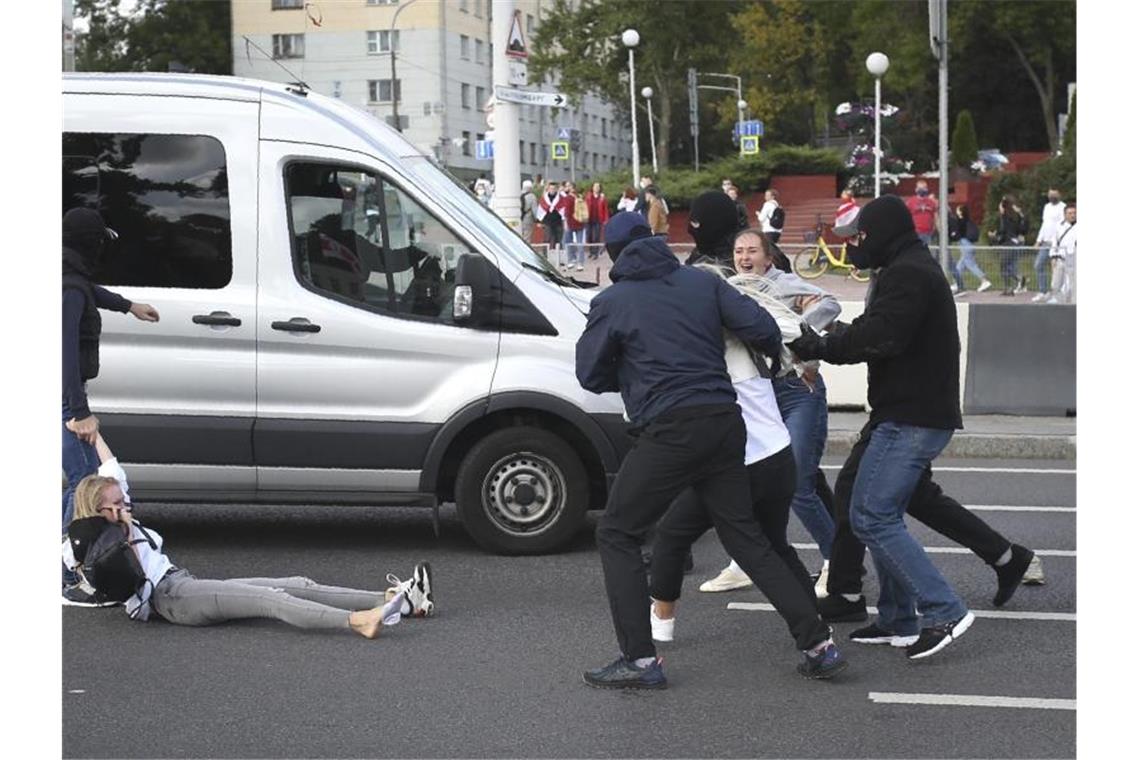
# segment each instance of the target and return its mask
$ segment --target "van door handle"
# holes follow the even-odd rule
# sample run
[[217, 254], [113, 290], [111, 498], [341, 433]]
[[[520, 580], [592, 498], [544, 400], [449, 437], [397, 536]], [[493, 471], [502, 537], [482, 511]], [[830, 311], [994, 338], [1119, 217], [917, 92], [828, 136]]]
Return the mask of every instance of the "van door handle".
[[192, 316], [192, 322], [196, 324], [215, 326], [230, 326], [235, 327], [241, 325], [241, 319], [234, 317], [229, 313], [224, 311], [215, 311], [208, 314], [201, 314]]
[[300, 332], [315, 333], [320, 332], [322, 326], [310, 323], [306, 318], [296, 317], [286, 321], [275, 321], [271, 323], [271, 327], [276, 330], [292, 332]]

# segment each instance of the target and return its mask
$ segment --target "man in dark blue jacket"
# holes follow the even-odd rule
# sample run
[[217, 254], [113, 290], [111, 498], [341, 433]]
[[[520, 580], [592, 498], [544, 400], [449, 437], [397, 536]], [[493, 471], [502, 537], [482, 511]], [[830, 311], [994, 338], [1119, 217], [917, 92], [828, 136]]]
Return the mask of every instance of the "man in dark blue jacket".
[[[64, 531], [70, 521], [74, 488], [82, 478], [96, 472], [99, 462], [94, 445], [99, 426], [98, 419], [89, 409], [84, 383], [98, 375], [101, 320], [98, 310], [103, 309], [129, 313], [141, 320], [155, 322], [159, 319], [158, 311], [148, 304], [134, 303], [95, 284], [93, 280], [107, 245], [115, 236], [97, 211], [87, 208], [73, 208], [64, 215], [62, 226], [62, 391], [62, 464], [68, 484], [63, 494], [62, 511]], [[98, 606], [89, 593], [74, 583], [74, 574], [64, 570], [63, 602], [75, 606]]]
[[[615, 215], [605, 227], [607, 250], [617, 260], [609, 275], [614, 283], [593, 299], [585, 329], [577, 344], [577, 376], [583, 388], [598, 393], [620, 391], [637, 440], [615, 479], [596, 536], [621, 657], [605, 667], [583, 674], [589, 685], [616, 688], [665, 688], [666, 682], [651, 636], [648, 586], [639, 548], [646, 534], [683, 490], [693, 486], [708, 511], [724, 546], [749, 575], [760, 575], [763, 535], [752, 513], [748, 477], [744, 466], [745, 426], [725, 364], [723, 330], [728, 328], [759, 354], [775, 357], [781, 348], [779, 327], [767, 312], [714, 274], [682, 265], [664, 241], [652, 236], [644, 218], [631, 211]], [[812, 606], [804, 616], [818, 621]]]

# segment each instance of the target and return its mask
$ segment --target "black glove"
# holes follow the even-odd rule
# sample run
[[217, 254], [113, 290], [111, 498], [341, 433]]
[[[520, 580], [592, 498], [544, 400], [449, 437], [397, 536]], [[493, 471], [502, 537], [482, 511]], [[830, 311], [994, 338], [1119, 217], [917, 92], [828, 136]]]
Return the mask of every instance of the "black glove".
[[817, 334], [805, 324], [801, 324], [801, 336], [788, 344], [792, 352], [801, 360], [809, 360], [822, 358], [826, 350], [827, 337]]

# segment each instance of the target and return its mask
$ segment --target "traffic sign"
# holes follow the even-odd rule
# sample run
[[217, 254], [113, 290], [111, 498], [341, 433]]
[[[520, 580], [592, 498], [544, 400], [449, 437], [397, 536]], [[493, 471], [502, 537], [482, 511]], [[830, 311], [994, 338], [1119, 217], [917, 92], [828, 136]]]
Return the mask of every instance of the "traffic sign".
[[494, 156], [494, 142], [491, 140], [476, 140], [476, 160], [492, 160]]
[[521, 12], [517, 9], [512, 17], [510, 29], [508, 33], [507, 44], [505, 53], [509, 57], [525, 60], [529, 57], [520, 21], [521, 17]]
[[522, 59], [510, 59], [508, 62], [508, 84], [515, 86], [526, 86], [528, 79], [528, 66], [526, 61]]
[[764, 125], [762, 121], [758, 120], [748, 120], [734, 124], [733, 133], [734, 137], [742, 133], [747, 136], [764, 136]]
[[551, 143], [551, 152], [552, 160], [569, 160], [570, 156], [570, 146], [569, 142], [563, 141], [555, 141]]
[[557, 127], [557, 138], [560, 140], [569, 140], [571, 137], [572, 129], [568, 127]]
[[542, 107], [554, 107], [558, 108], [565, 107], [568, 101], [567, 96], [561, 93], [536, 92], [519, 90], [497, 84], [494, 89], [495, 96], [498, 100], [528, 105], [534, 105]]
[[759, 142], [759, 137], [755, 135], [744, 135], [741, 139], [741, 153], [744, 155], [754, 155], [760, 153]]

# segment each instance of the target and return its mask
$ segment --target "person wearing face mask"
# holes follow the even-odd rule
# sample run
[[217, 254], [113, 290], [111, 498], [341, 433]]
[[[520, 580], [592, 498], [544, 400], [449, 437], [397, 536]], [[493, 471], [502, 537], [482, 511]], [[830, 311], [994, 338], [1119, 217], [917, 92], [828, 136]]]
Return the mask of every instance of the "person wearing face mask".
[[1053, 243], [1060, 231], [1061, 224], [1064, 220], [1066, 207], [1058, 188], [1049, 188], [1047, 195], [1047, 202], [1042, 209], [1041, 224], [1037, 234], [1036, 243], [1038, 250], [1034, 266], [1036, 272], [1038, 293], [1032, 298], [1032, 302], [1041, 302], [1050, 297], [1050, 260]]
[[917, 235], [922, 242], [929, 246], [935, 231], [938, 212], [938, 201], [931, 196], [926, 181], [919, 179], [915, 187], [915, 195], [908, 198], [906, 202], [906, 206], [912, 218]]
[[[99, 350], [102, 321], [98, 309], [129, 313], [141, 321], [158, 322], [160, 313], [150, 304], [134, 303], [94, 283], [108, 244], [119, 236], [105, 224], [98, 211], [88, 208], [72, 208], [64, 215], [62, 223], [62, 389], [62, 462], [67, 484], [62, 497], [62, 523], [65, 528], [71, 519], [74, 489], [82, 478], [96, 471], [99, 464], [94, 445], [100, 421], [89, 409], [85, 383], [99, 374]], [[97, 606], [89, 589], [78, 583], [74, 574], [65, 569], [63, 573], [63, 603], [74, 606]]]
[[730, 270], [734, 267], [733, 242], [735, 234], [742, 228], [738, 215], [735, 201], [722, 191], [709, 191], [695, 198], [691, 204], [688, 226], [688, 231], [696, 246], [686, 261], [686, 266], [698, 263], [710, 263]]
[[788, 346], [802, 360], [820, 359], [835, 364], [868, 363], [868, 400], [872, 410], [849, 501], [849, 522], [854, 535], [869, 548], [879, 577], [878, 622], [850, 634], [854, 641], [906, 646], [908, 659], [929, 658], [963, 635], [975, 619], [907, 528], [902, 518], [922, 475], [962, 425], [959, 403], [959, 340], [955, 304], [943, 272], [918, 234], [908, 206], [896, 196], [882, 196], [865, 205], [855, 220], [855, 230], [836, 230], [840, 236], [854, 235], [846, 250], [856, 268], [880, 270], [863, 314], [845, 328], [822, 336], [808, 327]]

